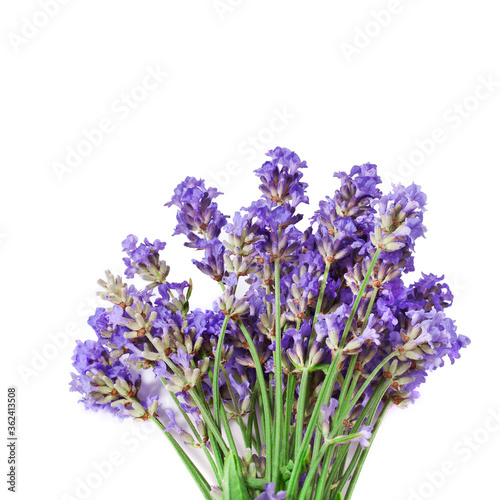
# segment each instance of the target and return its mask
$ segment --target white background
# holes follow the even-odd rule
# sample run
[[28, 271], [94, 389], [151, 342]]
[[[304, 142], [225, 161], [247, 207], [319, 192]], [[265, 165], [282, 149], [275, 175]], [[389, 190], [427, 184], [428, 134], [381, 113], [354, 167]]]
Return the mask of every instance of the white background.
[[[17, 0], [0, 6], [1, 58], [1, 233], [3, 357], [1, 405], [5, 404], [7, 385], [18, 386], [18, 499], [84, 498], [75, 491], [80, 481], [95, 479], [88, 498], [199, 498], [198, 492], [168, 444], [160, 435], [139, 430], [136, 425], [86, 411], [67, 390], [74, 339], [94, 337], [85, 320], [95, 306], [96, 281], [107, 268], [122, 274], [121, 241], [130, 233], [168, 241], [166, 255], [174, 279], [195, 278], [194, 303], [205, 307], [216, 297], [217, 287], [189, 264], [193, 255], [171, 236], [175, 221], [174, 212], [162, 206], [185, 175], [201, 176], [228, 193], [219, 203], [228, 214], [258, 195], [254, 171], [264, 160], [264, 151], [278, 145], [294, 149], [308, 164], [310, 214], [319, 200], [337, 188], [332, 173], [368, 161], [378, 164], [384, 182], [419, 183], [428, 195], [427, 238], [417, 244], [417, 270], [445, 274], [457, 298], [449, 313], [473, 342], [457, 363], [431, 375], [416, 406], [390, 414], [380, 432], [361, 477], [355, 497], [390, 500], [496, 498], [500, 433], [500, 398], [498, 394], [497, 254], [500, 85], [498, 6], [490, 0], [458, 1], [450, 0], [311, 1], [221, 0], [217, 11], [212, 1], [94, 0], [59, 2], [48, 18], [35, 0]], [[75, 149], [104, 119], [109, 131], [79, 164], [61, 171], [70, 147]], [[119, 462], [97, 488], [94, 465], [113, 457]], [[148, 90], [136, 88], [155, 67], [161, 82]], [[436, 472], [451, 461], [452, 473], [444, 477]], [[6, 471], [7, 449], [2, 446], [0, 470]], [[130, 93], [142, 102], [123, 104]], [[418, 153], [417, 141], [427, 153]]]

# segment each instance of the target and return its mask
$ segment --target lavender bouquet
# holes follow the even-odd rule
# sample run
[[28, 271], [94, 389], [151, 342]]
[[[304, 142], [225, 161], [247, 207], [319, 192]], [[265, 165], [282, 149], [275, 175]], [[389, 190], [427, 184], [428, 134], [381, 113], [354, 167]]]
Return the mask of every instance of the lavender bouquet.
[[[456, 333], [455, 323], [443, 312], [454, 300], [448, 286], [432, 273], [407, 286], [401, 276], [414, 269], [413, 252], [416, 239], [424, 234], [423, 215], [426, 197], [418, 185], [396, 186], [385, 196], [380, 190], [376, 166], [368, 163], [334, 175], [341, 181], [337, 192], [320, 203], [309, 224], [300, 228], [299, 204], [308, 203], [302, 170], [307, 164], [287, 148], [276, 148], [257, 172], [262, 197], [230, 218], [220, 212], [214, 200], [220, 193], [191, 176], [178, 185], [168, 206], [177, 207], [177, 224], [174, 234], [184, 235], [187, 247], [201, 251], [203, 258], [193, 261], [198, 270], [216, 282], [219, 296], [212, 310], [191, 309], [192, 280], [179, 283], [168, 282], [169, 267], [160, 255], [166, 244], [158, 240], [141, 242], [131, 234], [123, 242], [126, 279], [140, 277], [147, 286], [140, 289], [107, 271], [100, 296], [111, 303], [109, 309], [98, 308], [89, 321], [98, 338], [77, 343], [74, 354], [71, 389], [80, 393], [85, 407], [156, 424], [173, 446], [206, 499], [241, 500], [255, 498], [262, 500], [350, 499], [374, 437], [388, 410], [393, 406], [404, 407], [418, 399], [418, 387], [425, 382], [428, 373], [443, 365], [447, 355], [453, 363], [470, 339]], [[171, 408], [165, 409], [152, 391], [141, 389], [140, 371], [152, 370], [172, 400]], [[213, 474], [207, 479], [188, 457], [187, 448], [204, 454]]]

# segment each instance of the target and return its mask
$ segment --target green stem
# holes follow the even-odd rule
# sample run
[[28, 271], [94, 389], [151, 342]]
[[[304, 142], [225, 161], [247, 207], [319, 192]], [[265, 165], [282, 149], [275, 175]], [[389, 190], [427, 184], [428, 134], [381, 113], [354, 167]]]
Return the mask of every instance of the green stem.
[[[329, 448], [324, 464], [326, 463], [328, 467], [323, 466], [319, 481], [316, 490], [315, 500], [323, 500], [323, 492], [326, 485], [331, 483], [336, 476], [331, 473], [336, 469], [340, 469], [342, 463], [347, 455], [348, 447], [344, 447], [341, 451], [331, 471], [327, 470], [335, 452], [335, 448]], [[361, 372], [356, 371], [347, 390], [345, 384], [341, 394], [339, 404], [332, 424], [332, 428], [335, 428], [337, 423], [339, 422], [340, 416], [344, 414], [345, 406], [349, 403]], [[357, 355], [352, 357], [349, 370], [355, 366]], [[349, 383], [347, 375], [344, 384]], [[357, 430], [359, 426], [353, 429]]]
[[297, 412], [295, 432], [295, 459], [297, 461], [302, 441], [305, 408], [308, 397], [309, 374], [309, 370], [305, 369], [302, 373], [302, 376], [300, 382], [299, 397], [297, 405]]
[[[216, 478], [217, 482], [220, 488], [222, 486], [222, 482], [220, 474], [223, 469], [219, 469], [215, 463], [206, 445], [203, 441], [201, 437], [194, 424], [185, 411], [181, 408], [180, 403], [178, 399], [172, 391], [168, 391], [175, 403], [178, 409], [183, 416], [185, 421], [186, 421], [203, 451], [209, 463]], [[161, 379], [163, 384], [166, 385], [166, 380], [162, 377]]]
[[[211, 429], [207, 427], [207, 432], [210, 442], [213, 454], [215, 458], [219, 471], [223, 476], [224, 471], [224, 467], [225, 457]], [[213, 388], [213, 374], [208, 370], [208, 375]]]
[[353, 470], [357, 463], [362, 452], [362, 446], [358, 445], [352, 458], [347, 469], [344, 470], [342, 478], [339, 483], [336, 489], [337, 492], [342, 492], [345, 486], [349, 480]]
[[219, 336], [215, 356], [213, 376], [213, 390], [214, 412], [214, 418], [217, 426], [220, 426], [220, 406], [219, 402], [220, 396], [219, 380], [220, 372], [221, 361], [223, 346], [224, 339], [229, 319], [229, 315], [226, 315]]
[[353, 376], [354, 369], [357, 361], [357, 354], [352, 356], [349, 364], [348, 371], [344, 380], [344, 384], [340, 393], [338, 404], [333, 421], [334, 425], [338, 420], [338, 418], [342, 412], [345, 405], [349, 403], [351, 397], [354, 390], [357, 379], [359, 376], [359, 372], [355, 372], [358, 376], [357, 378], [355, 375], [353, 382], [351, 383]]
[[308, 497], [310, 492], [314, 487], [313, 481], [315, 480], [317, 476], [316, 472], [319, 466], [324, 455], [328, 450], [332, 446], [339, 444], [347, 443], [353, 439], [353, 434], [357, 434], [352, 432], [347, 435], [343, 436], [339, 436], [335, 438], [326, 440], [318, 454], [316, 459], [312, 463], [309, 468], [308, 474], [306, 480], [303, 485], [299, 496], [299, 500], [304, 500]]
[[371, 262], [367, 273], [365, 277], [358, 293], [356, 297], [355, 302], [351, 310], [342, 338], [340, 348], [341, 350], [344, 345], [347, 338], [347, 334], [349, 330], [360, 303], [369, 280], [372, 272], [375, 266], [381, 251], [381, 249], [377, 248]]
[[[224, 455], [228, 453], [228, 448], [217, 425], [215, 423], [211, 413], [204, 398], [201, 398], [197, 393], [196, 388], [190, 388], [188, 391], [196, 405], [197, 405], [208, 428], [212, 432]], [[165, 354], [157, 349], [157, 352], [161, 355], [162, 359], [171, 370], [181, 379], [184, 384], [189, 385], [184, 376]], [[147, 332], [146, 336], [154, 346], [152, 334]]]
[[375, 301], [378, 293], [379, 288], [374, 288], [373, 292], [372, 290], [372, 295], [370, 299], [363, 323], [361, 329], [361, 334], [364, 331], [369, 320], [369, 317]]
[[313, 327], [318, 320], [318, 315], [321, 311], [322, 304], [325, 290], [328, 279], [329, 271], [331, 266], [331, 262], [327, 261], [325, 264], [325, 269], [322, 282], [314, 315], [313, 320]]
[[[329, 369], [324, 382], [317, 401], [314, 408], [307, 427], [306, 432], [298, 451], [296, 449], [296, 458], [288, 485], [288, 490], [291, 499], [296, 498], [296, 490], [298, 486], [299, 475], [302, 474], [303, 464], [307, 451], [322, 405], [318, 404], [320, 400], [324, 399], [326, 394], [332, 394], [333, 383], [338, 370], [337, 364], [341, 352], [340, 350], [336, 353], [331, 366], [335, 369]], [[299, 432], [298, 428], [295, 432]]]
[[304, 460], [310, 440], [320, 412], [322, 405], [326, 402], [326, 398], [331, 395], [334, 387], [336, 376], [339, 370], [337, 365], [340, 354], [347, 338], [348, 333], [354, 317], [365, 290], [381, 251], [378, 247], [375, 252], [366, 275], [361, 286], [353, 306], [341, 339], [339, 348], [328, 370], [325, 380], [308, 425], [305, 436], [302, 442], [289, 482], [288, 488], [291, 499], [296, 498], [296, 491], [298, 487], [298, 482], [303, 460]]
[[264, 490], [264, 480], [259, 478], [253, 478], [246, 476], [244, 478], [245, 482], [249, 488], [262, 491]]
[[[266, 307], [267, 315], [270, 319], [271, 318], [272, 312], [272, 306], [270, 302], [268, 301], [266, 301]], [[270, 285], [266, 285], [266, 295], [268, 295], [272, 292], [271, 291]]]
[[[227, 414], [223, 408], [221, 412], [222, 418], [222, 423], [228, 440], [230, 449], [233, 453], [235, 456], [240, 467], [241, 469], [241, 466], [238, 451], [230, 428], [228, 419], [227, 418]], [[241, 472], [243, 476], [243, 472], [241, 471]]]
[[[323, 275], [322, 282], [319, 293], [312, 324], [313, 328], [311, 332], [311, 336], [308, 343], [307, 351], [306, 360], [308, 360], [310, 351], [314, 341], [315, 333], [314, 326], [318, 320], [318, 316], [321, 311], [324, 294], [328, 280], [329, 271], [331, 266], [331, 262], [327, 261], [325, 264], [325, 269]], [[307, 384], [303, 387], [301, 383], [300, 387], [299, 398], [303, 397], [304, 401], [308, 401], [308, 394], [309, 388]], [[302, 439], [302, 423], [301, 421], [300, 432], [300, 439]], [[296, 454], [297, 454], [300, 446], [295, 446]], [[299, 319], [297, 329], [298, 331], [300, 321]], [[304, 393], [301, 391], [305, 391]], [[299, 445], [302, 443], [298, 443]]]
[[[332, 445], [348, 442], [352, 439], [353, 434], [356, 434], [365, 417], [362, 412], [357, 420], [356, 425], [348, 434], [334, 437], [337, 431], [333, 428], [327, 440], [325, 438], [325, 442], [316, 458], [310, 466], [309, 469], [307, 479], [303, 486], [299, 500], [305, 500], [305, 492], [312, 486], [312, 482], [316, 477], [316, 471], [319, 466], [324, 455]], [[371, 397], [369, 403], [365, 408], [371, 408], [368, 412], [368, 423], [371, 421], [381, 399], [387, 388], [387, 384], [385, 382], [379, 385], [373, 396], [374, 396], [373, 401]], [[343, 477], [348, 477], [347, 472]], [[338, 491], [341, 491], [340, 486]]]
[[349, 447], [343, 447], [340, 451], [332, 468], [329, 474], [326, 482], [326, 486], [330, 486], [336, 481], [338, 481], [338, 479], [343, 472], [345, 464], [346, 459], [349, 451]]
[[[311, 460], [314, 463], [319, 454], [321, 449], [321, 445], [323, 438], [318, 427], [316, 427], [314, 438], [314, 443], [312, 455]], [[303, 488], [304, 493], [306, 493], [306, 498], [312, 498], [315, 486], [311, 480], [308, 486]], [[314, 476], [317, 476], [316, 472], [314, 472]], [[317, 466], [319, 467], [320, 460]]]
[[[357, 432], [365, 420], [370, 424], [376, 412], [380, 402], [387, 390], [391, 382], [382, 379], [375, 390], [359, 416], [356, 420], [356, 422], [351, 431], [352, 432]], [[336, 489], [337, 492], [341, 492], [349, 479], [349, 475], [345, 472]], [[349, 469], [355, 457], [357, 461], [356, 454], [351, 461]], [[344, 459], [348, 451], [346, 448]]]
[[165, 427], [155, 416], [150, 419], [159, 427], [162, 432], [171, 443], [182, 461], [198, 486], [205, 499], [209, 500], [213, 499], [210, 493], [211, 489], [210, 486], [204, 477], [191, 460], [182, 448], [173, 437], [170, 433], [167, 432]]
[[247, 436], [247, 441], [251, 443], [253, 434], [252, 431], [253, 427], [255, 427], [255, 450], [259, 452], [262, 445], [260, 430], [258, 425], [258, 421], [256, 417], [256, 406], [258, 391], [254, 390], [251, 397], [248, 417], [247, 422], [246, 434]]
[[[361, 373], [358, 370], [354, 376], [354, 382], [349, 386], [349, 390], [346, 395], [346, 391], [342, 390], [340, 395], [338, 408], [334, 420], [334, 425], [338, 423], [338, 419], [344, 412], [345, 407], [350, 401], [358, 379]], [[370, 314], [372, 309], [377, 295], [378, 289], [376, 289], [372, 292], [372, 296], [367, 309], [361, 330], [361, 333], [363, 333], [365, 329], [369, 319]], [[349, 367], [348, 372], [346, 375], [345, 384], [350, 383], [352, 375], [352, 371], [355, 367], [357, 360], [357, 354], [352, 357]]]
[[281, 456], [281, 449], [283, 438], [282, 432], [284, 425], [283, 403], [282, 370], [281, 328], [280, 280], [280, 273], [279, 258], [276, 258], [274, 271], [275, 277], [275, 342], [274, 360], [275, 374], [274, 427], [274, 445], [272, 467], [272, 478], [277, 488], [279, 484]]
[[202, 444], [202, 448], [207, 459], [211, 467], [219, 487], [222, 487], [222, 481], [219, 473], [218, 468], [211, 454], [206, 445], [207, 444]]
[[321, 500], [325, 498], [323, 491], [327, 480], [331, 462], [336, 448], [334, 447], [330, 447], [327, 452], [324, 461], [323, 461], [321, 473], [316, 487], [316, 491], [314, 499], [317, 500]]
[[271, 424], [272, 420], [271, 413], [271, 409], [267, 392], [267, 388], [260, 360], [253, 340], [241, 320], [238, 320], [238, 325], [242, 332], [248, 344], [248, 348], [255, 366], [257, 380], [262, 398], [263, 409], [264, 413], [264, 421], [267, 458], [266, 477], [266, 482], [270, 482], [271, 474], [271, 467], [268, 465], [272, 463], [272, 445]]
[[311, 460], [313, 461], [315, 459], [319, 452], [323, 438], [323, 437], [319, 428], [319, 426], [317, 426], [315, 431], [314, 438], [314, 444], [313, 449], [312, 456]]
[[[168, 432], [162, 422], [152, 413], [148, 412], [147, 408], [143, 407], [144, 411], [148, 416], [160, 429], [165, 436], [171, 443], [198, 486], [205, 498], [210, 499], [212, 498], [210, 493], [211, 489], [209, 484], [204, 477], [172, 435]], [[124, 396], [130, 403], [139, 403], [142, 407], [142, 404], [137, 397]]]
[[[230, 383], [230, 380], [224, 367], [222, 366], [223, 375], [235, 410], [235, 412], [238, 412], [236, 415], [237, 421], [240, 428], [245, 443], [245, 447], [248, 448], [251, 446], [251, 439], [249, 442], [247, 439], [247, 435], [245, 431], [245, 428], [241, 414], [239, 412], [238, 405], [235, 395]], [[225, 412], [223, 407], [221, 412]]]
[[296, 375], [288, 374], [287, 385], [286, 389], [285, 412], [285, 420], [284, 435], [283, 452], [280, 467], [284, 466], [288, 463], [289, 457], [289, 453], [290, 443], [292, 439], [291, 432], [291, 418], [293, 406], [295, 389], [296, 389], [297, 378]]
[[191, 389], [189, 392], [193, 400], [200, 410], [203, 418], [208, 428], [210, 429], [219, 445], [224, 456], [228, 453], [229, 450], [227, 446], [218, 427], [215, 423], [212, 416], [210, 411], [205, 408], [206, 401], [199, 396], [196, 391]]
[[[263, 400], [262, 390], [260, 390], [260, 386], [257, 379], [256, 391], [258, 394], [258, 399], [257, 403], [260, 410], [260, 416], [262, 417], [260, 420], [261, 427], [262, 431], [262, 436], [264, 445], [266, 445], [267, 441], [268, 441], [266, 419], [265, 412], [263, 412], [264, 405]], [[255, 423], [258, 427], [258, 423], [256, 418]]]
[[224, 455], [221, 450], [217, 443], [217, 442], [211, 430], [207, 428], [207, 432], [210, 442], [214, 457], [217, 464], [217, 466], [220, 472], [220, 474], [223, 474], [224, 468]]
[[[343, 421], [354, 407], [359, 399], [363, 394], [366, 389], [372, 381], [378, 372], [382, 369], [385, 364], [393, 358], [399, 354], [395, 351], [390, 354], [377, 366], [364, 383], [358, 391], [353, 399], [346, 409], [343, 415], [339, 416], [339, 420]], [[383, 378], [380, 382], [385, 382]]]
[[[361, 471], [371, 448], [371, 444], [362, 452], [362, 453], [353, 476], [349, 485], [348, 489], [346, 493], [345, 500], [350, 500], [357, 483]], [[392, 401], [390, 398], [385, 405], [377, 420], [370, 439], [370, 443], [372, 444], [374, 440], [382, 422], [387, 412], [392, 405]]]

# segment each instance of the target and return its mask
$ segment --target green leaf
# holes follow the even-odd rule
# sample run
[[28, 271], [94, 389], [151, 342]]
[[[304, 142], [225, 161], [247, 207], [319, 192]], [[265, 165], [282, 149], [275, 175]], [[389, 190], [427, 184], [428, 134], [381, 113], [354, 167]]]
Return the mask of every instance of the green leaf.
[[338, 493], [337, 494], [335, 498], [335, 500], [342, 500], [342, 496], [340, 492]]
[[288, 464], [280, 469], [281, 477], [285, 483], [288, 481], [291, 476], [291, 472], [293, 471], [294, 463], [292, 460], [289, 460]]
[[224, 470], [223, 493], [223, 500], [251, 500], [248, 492], [246, 488], [243, 476], [237, 462], [239, 459], [231, 450], [225, 458]]
[[190, 298], [193, 290], [193, 283], [191, 278], [189, 278], [189, 287], [186, 295], [186, 299], [188, 302]]

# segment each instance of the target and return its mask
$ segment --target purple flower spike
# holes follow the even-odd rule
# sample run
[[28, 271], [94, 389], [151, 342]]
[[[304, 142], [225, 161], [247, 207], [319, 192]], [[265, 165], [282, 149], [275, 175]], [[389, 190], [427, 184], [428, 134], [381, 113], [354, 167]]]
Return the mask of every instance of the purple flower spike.
[[307, 168], [306, 162], [300, 160], [297, 154], [285, 148], [278, 147], [266, 153], [272, 160], [263, 164], [261, 168], [254, 171], [259, 176], [262, 183], [259, 187], [265, 197], [273, 203], [280, 205], [286, 203], [295, 208], [301, 203], [308, 203], [309, 201], [305, 193], [307, 187], [306, 183], [299, 181], [304, 176], [299, 169]]
[[126, 266], [125, 275], [128, 278], [132, 278], [141, 270], [141, 265], [146, 268], [159, 263], [159, 252], [165, 248], [166, 243], [156, 240], [151, 244], [146, 237], [143, 243], [137, 246], [138, 238], [133, 235], [129, 235], [122, 243], [123, 251], [128, 255], [123, 260]]
[[226, 223], [226, 217], [218, 210], [217, 205], [213, 200], [221, 193], [214, 188], [205, 188], [204, 180], [198, 180], [192, 177], [188, 177], [176, 187], [175, 193], [170, 202], [164, 204], [169, 207], [173, 205], [179, 209], [177, 212], [177, 225], [173, 234], [183, 234], [187, 236], [188, 241], [185, 245], [192, 248], [202, 249], [206, 247], [207, 242], [217, 239], [220, 234], [222, 228]]

